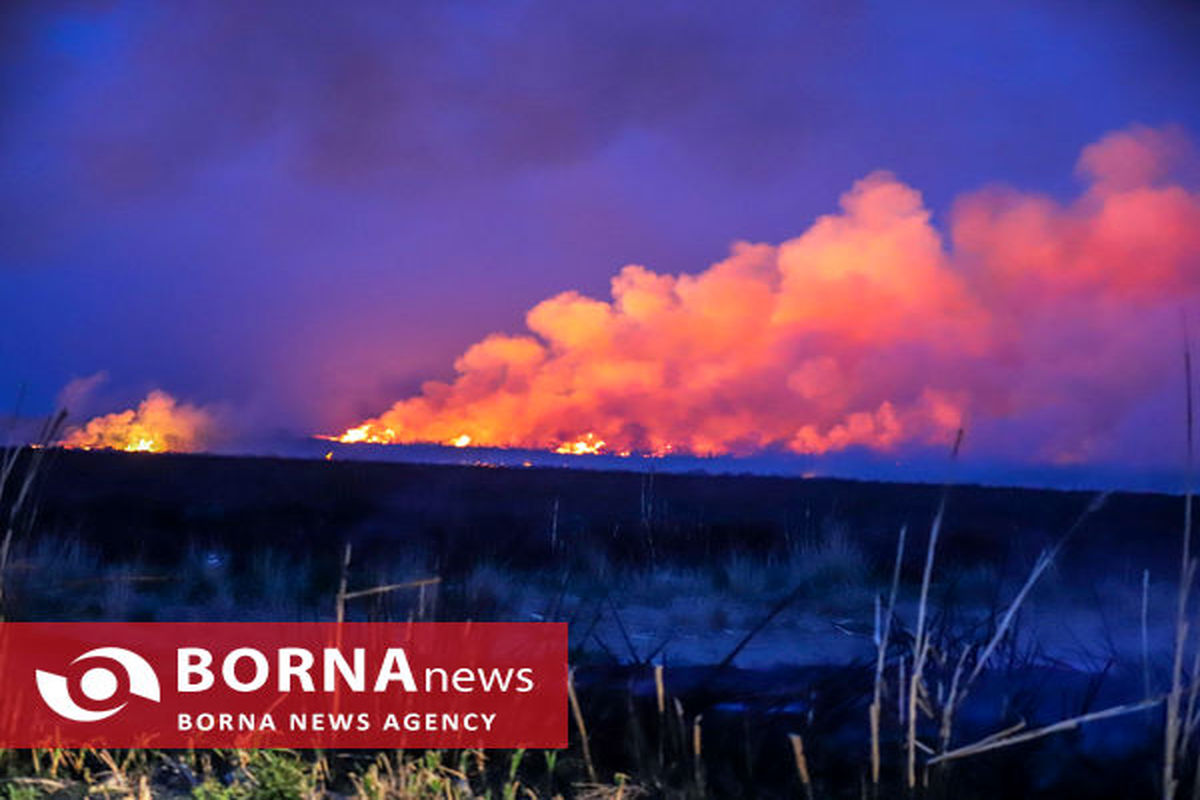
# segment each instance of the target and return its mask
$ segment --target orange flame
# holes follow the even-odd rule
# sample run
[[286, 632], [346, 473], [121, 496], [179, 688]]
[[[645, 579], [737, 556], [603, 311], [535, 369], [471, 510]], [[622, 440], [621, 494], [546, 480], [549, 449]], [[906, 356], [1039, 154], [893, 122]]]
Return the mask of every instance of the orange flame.
[[105, 449], [133, 452], [189, 452], [201, 449], [215, 428], [214, 416], [208, 411], [195, 406], [179, 403], [167, 393], [155, 389], [135, 408], [94, 418], [82, 426], [70, 429], [60, 443], [64, 448], [90, 450]]
[[398, 441], [394, 431], [388, 428], [379, 428], [368, 423], [349, 429], [339, 437], [320, 437], [346, 444], [364, 443], [377, 444], [392, 444]]
[[579, 439], [564, 443], [555, 448], [555, 452], [559, 454], [582, 455], [597, 455], [605, 452], [606, 442], [596, 437], [594, 433], [589, 432]]

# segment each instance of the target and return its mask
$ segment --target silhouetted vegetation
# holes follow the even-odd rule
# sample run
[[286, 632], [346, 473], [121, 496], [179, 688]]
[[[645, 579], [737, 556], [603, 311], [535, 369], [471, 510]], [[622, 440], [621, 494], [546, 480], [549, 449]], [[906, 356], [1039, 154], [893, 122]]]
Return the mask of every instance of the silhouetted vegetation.
[[[1061, 797], [1162, 796], [1163, 696], [1173, 687], [1172, 648], [1182, 501], [1175, 497], [956, 487], [944, 496], [940, 487], [740, 476], [670, 475], [55, 452], [53, 468], [39, 486], [36, 523], [14, 538], [4, 578], [9, 619], [442, 619], [553, 619], [570, 621], [574, 686], [572, 748], [562, 753], [302, 753], [200, 752], [7, 753], [0, 766], [9, 798], [89, 791], [100, 784], [123, 794], [248, 798], [348, 794], [364, 797], [790, 797], [798, 796]], [[1190, 655], [1180, 672], [1179, 776], [1192, 774], [1196, 712]]]

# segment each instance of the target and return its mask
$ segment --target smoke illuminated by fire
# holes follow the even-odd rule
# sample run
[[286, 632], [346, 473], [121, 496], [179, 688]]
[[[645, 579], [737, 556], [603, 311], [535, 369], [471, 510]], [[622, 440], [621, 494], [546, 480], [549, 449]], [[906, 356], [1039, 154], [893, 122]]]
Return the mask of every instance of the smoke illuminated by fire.
[[189, 452], [201, 449], [209, 440], [215, 429], [215, 421], [211, 412], [196, 406], [179, 403], [167, 393], [157, 390], [152, 392], [135, 408], [94, 418], [81, 427], [70, 429], [60, 444], [65, 448], [92, 450], [99, 449], [121, 450], [131, 452]]
[[[1200, 196], [1179, 177], [1191, 153], [1181, 131], [1136, 127], [1110, 135], [1083, 150], [1077, 169], [1086, 186], [1071, 203], [997, 186], [958, 198], [944, 233], [934, 225], [919, 192], [885, 171], [866, 176], [841, 197], [840, 211], [819, 218], [800, 235], [781, 244], [737, 243], [725, 259], [696, 274], [669, 275], [631, 264], [614, 277], [610, 302], [566, 292], [538, 304], [526, 315], [528, 334], [493, 334], [472, 346], [455, 362], [456, 379], [426, 382], [421, 392], [335, 437], [343, 442], [443, 444], [540, 448], [565, 453], [740, 453], [775, 447], [812, 455], [861, 446], [882, 450], [948, 441], [966, 421], [1021, 456], [1061, 462], [1094, 458], [1156, 411], [1145, 404], [1176, 372], [1180, 305], [1200, 292]], [[1003, 433], [1011, 420], [1020, 420], [1020, 436]]]

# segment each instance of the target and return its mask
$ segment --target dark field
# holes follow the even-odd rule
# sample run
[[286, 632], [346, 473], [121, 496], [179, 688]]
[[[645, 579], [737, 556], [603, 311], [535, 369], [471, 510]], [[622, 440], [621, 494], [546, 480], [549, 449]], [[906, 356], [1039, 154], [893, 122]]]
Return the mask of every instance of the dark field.
[[[39, 475], [37, 517], [13, 545], [5, 606], [8, 619], [333, 619], [344, 547], [351, 544], [350, 590], [435, 577], [439, 583], [347, 603], [348, 619], [564, 620], [571, 623], [572, 659], [599, 783], [591, 787], [575, 727], [572, 748], [552, 763], [526, 754], [518, 775], [535, 795], [693, 797], [900, 796], [906, 782], [904, 708], [926, 548], [943, 487], [814, 479], [604, 472], [53, 451]], [[917, 793], [932, 797], [1149, 797], [1161, 792], [1162, 704], [1010, 746], [926, 766], [928, 755], [949, 752], [1019, 724], [1022, 731], [1161, 695], [1171, 685], [1170, 660], [1184, 501], [1168, 495], [1114, 494], [1090, 513], [1096, 494], [951, 486], [928, 592], [927, 647], [916, 734], [933, 749], [918, 757]], [[876, 686], [876, 625], [887, 602], [900, 528], [907, 527], [907, 544], [880, 682], [880, 789], [871, 786], [869, 711]], [[1043, 551], [1076, 528], [1007, 623], [1001, 619]], [[366, 762], [349, 753], [326, 787], [350, 793]], [[967, 702], [954, 706], [947, 734], [944, 711], [992, 638]], [[802, 736], [810, 784], [801, 781], [789, 734]], [[503, 768], [482, 769], [478, 779], [505, 793]], [[662, 712], [654, 678], [657, 666], [664, 681]]]
[[[315, 556], [335, 557], [346, 540], [366, 555], [410, 548], [429, 552], [447, 577], [487, 560], [540, 569], [583, 548], [628, 565], [707, 564], [731, 554], [778, 554], [835, 526], [847, 529], [872, 561], [885, 566], [892, 560], [898, 528], [927, 529], [941, 495], [941, 487], [920, 484], [870, 483], [845, 480], [522, 469], [63, 451], [54, 453], [41, 487], [40, 532], [80, 538], [110, 558], [142, 557], [154, 562], [174, 560], [188, 547], [200, 542], [248, 550], [278, 546]], [[1094, 497], [1092, 493], [956, 486], [950, 493], [941, 555], [948, 561], [972, 559], [1003, 567], [1015, 558], [1022, 573], [1040, 548], [1062, 534]], [[1181, 498], [1150, 494], [1114, 494], [1089, 522], [1065, 569], [1130, 562], [1138, 569], [1175, 568], [1183, 511]], [[558, 548], [550, 551], [557, 502]]]

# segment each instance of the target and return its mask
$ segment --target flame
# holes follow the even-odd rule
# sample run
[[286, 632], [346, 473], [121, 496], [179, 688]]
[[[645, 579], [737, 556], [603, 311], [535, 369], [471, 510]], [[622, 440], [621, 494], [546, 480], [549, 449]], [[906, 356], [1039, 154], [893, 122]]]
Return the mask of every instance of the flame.
[[319, 437], [346, 444], [364, 443], [377, 444], [391, 444], [396, 443], [398, 439], [394, 431], [389, 428], [382, 428], [365, 423], [357, 427], [349, 429], [340, 436], [336, 437]]
[[155, 389], [135, 408], [93, 418], [84, 425], [68, 430], [60, 445], [64, 448], [90, 450], [105, 449], [132, 452], [160, 453], [169, 451], [188, 452], [201, 449], [215, 430], [215, 421], [211, 412], [195, 406], [179, 403], [169, 394]]
[[573, 441], [565, 442], [555, 448], [555, 452], [559, 454], [582, 455], [597, 455], [605, 452], [606, 442], [600, 439], [593, 433], [589, 432], [582, 437]]
[[944, 229], [936, 228], [919, 192], [885, 171], [868, 175], [841, 197], [839, 210], [818, 218], [797, 236], [777, 244], [737, 242], [728, 257], [695, 274], [663, 274], [638, 265], [625, 266], [612, 281], [610, 300], [566, 292], [541, 302], [526, 314], [526, 333], [487, 335], [456, 360], [454, 380], [426, 382], [421, 391], [337, 437], [340, 442], [407, 443], [431, 442], [542, 449], [571, 454], [747, 453], [773, 447], [804, 454], [949, 443], [969, 416], [974, 440], [998, 456], [1058, 461], [1125, 452], [1117, 444], [1145, 440], [1146, 421], [1157, 417], [1176, 372], [1164, 342], [1177, 338], [1178, 307], [1200, 299], [1200, 193], [1176, 178], [1187, 148], [1178, 130], [1135, 127], [1108, 135], [1084, 150], [1076, 166], [1084, 189], [1068, 203], [1011, 189], [991, 188], [958, 197]]

